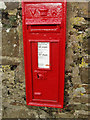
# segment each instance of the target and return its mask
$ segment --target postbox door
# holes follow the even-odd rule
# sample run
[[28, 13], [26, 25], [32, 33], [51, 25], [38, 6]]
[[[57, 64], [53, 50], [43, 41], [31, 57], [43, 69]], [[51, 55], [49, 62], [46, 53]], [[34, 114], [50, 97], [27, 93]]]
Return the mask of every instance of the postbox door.
[[32, 80], [33, 78], [32, 85], [32, 100], [35, 101], [54, 102], [58, 103], [59, 87], [59, 42], [51, 41], [53, 42], [47, 42], [43, 41], [45, 42], [31, 42], [31, 46], [29, 47], [31, 52], [32, 58], [31, 56], [32, 66]]

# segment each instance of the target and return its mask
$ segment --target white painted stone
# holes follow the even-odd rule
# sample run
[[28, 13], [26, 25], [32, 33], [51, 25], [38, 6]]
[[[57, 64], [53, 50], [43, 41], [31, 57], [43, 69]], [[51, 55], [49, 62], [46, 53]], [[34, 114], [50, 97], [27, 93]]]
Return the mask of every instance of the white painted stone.
[[4, 2], [2, 1], [0, 1], [0, 9], [6, 9], [6, 6]]
[[74, 91], [77, 92], [85, 93], [86, 91], [84, 87], [79, 87], [81, 88], [78, 88]]
[[13, 46], [16, 47], [18, 45], [14, 44]]
[[5, 31], [8, 33], [9, 33], [10, 29], [10, 28]]

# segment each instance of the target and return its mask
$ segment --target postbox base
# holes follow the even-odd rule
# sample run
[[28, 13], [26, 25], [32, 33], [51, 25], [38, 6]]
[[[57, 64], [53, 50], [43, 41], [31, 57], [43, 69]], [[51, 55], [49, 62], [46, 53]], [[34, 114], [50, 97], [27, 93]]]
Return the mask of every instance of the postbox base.
[[63, 108], [63, 105], [59, 105], [59, 104], [56, 105], [52, 104], [40, 103], [31, 102], [26, 105], [34, 106], [45, 107], [46, 107], [59, 108]]

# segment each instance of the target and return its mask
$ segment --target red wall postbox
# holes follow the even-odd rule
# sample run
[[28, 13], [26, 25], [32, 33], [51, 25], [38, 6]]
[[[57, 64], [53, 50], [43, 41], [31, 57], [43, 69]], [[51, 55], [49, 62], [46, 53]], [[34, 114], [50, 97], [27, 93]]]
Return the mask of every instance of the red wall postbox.
[[25, 67], [26, 85], [26, 97], [27, 105], [40, 106], [63, 108], [64, 90], [64, 79], [65, 59], [65, 49], [66, 29], [66, 0], [27, 0], [29, 1], [25, 0], [22, 3], [22, 8], [23, 28], [23, 32], [24, 52]]

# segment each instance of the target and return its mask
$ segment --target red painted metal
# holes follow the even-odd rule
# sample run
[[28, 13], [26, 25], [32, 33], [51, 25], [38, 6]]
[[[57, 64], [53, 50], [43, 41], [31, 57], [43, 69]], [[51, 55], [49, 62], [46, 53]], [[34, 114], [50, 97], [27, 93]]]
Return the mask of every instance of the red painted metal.
[[[38, 106], [54, 107], [59, 108], [63, 108], [64, 94], [64, 79], [65, 59], [65, 50], [66, 30], [66, 0], [34, 0], [36, 1], [30, 0], [23, 0], [22, 3], [22, 11], [23, 29], [23, 33], [24, 53], [25, 68], [26, 86], [26, 97], [27, 105]], [[45, 65], [48, 67], [44, 67], [40, 68], [39, 65], [39, 52], [39, 44], [47, 44], [48, 48], [49, 62], [49, 64]]]

